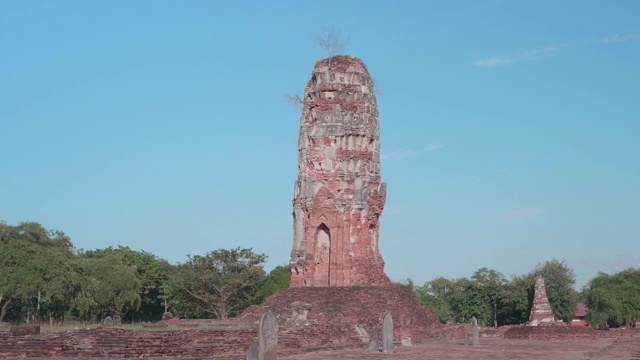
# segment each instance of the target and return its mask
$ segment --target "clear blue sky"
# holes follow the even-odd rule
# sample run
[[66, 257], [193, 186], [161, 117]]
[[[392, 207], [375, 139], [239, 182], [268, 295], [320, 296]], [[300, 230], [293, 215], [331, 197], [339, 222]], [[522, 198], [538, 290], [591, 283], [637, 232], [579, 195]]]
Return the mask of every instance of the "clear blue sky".
[[174, 263], [218, 248], [249, 247], [270, 257], [268, 268], [287, 263], [292, 244], [292, 199], [297, 170], [299, 110], [286, 103], [284, 95], [302, 92], [316, 60], [326, 56], [310, 39], [323, 27], [339, 28], [350, 40], [344, 52], [362, 58], [379, 84], [383, 180], [388, 183], [388, 201], [381, 219], [381, 251], [392, 280], [413, 279], [419, 284], [437, 277], [469, 277], [481, 266], [497, 269], [506, 275], [528, 273], [537, 263], [554, 258], [566, 260], [577, 272], [579, 288], [599, 271], [612, 272], [640, 265], [640, 2], [634, 1], [177, 1], [0, 1], [0, 219], [12, 224], [30, 220], [68, 233], [78, 248], [92, 249], [121, 244], [151, 252]]

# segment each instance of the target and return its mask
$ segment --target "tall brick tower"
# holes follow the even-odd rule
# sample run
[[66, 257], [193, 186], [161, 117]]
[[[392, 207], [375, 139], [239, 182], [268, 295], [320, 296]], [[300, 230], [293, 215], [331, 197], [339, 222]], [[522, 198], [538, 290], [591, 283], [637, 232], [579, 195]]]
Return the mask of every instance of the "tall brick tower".
[[416, 297], [407, 289], [393, 286], [384, 272], [384, 263], [379, 251], [379, 219], [386, 200], [386, 186], [380, 178], [380, 137], [376, 99], [373, 93], [373, 81], [365, 65], [360, 59], [350, 56], [335, 56], [317, 62], [305, 89], [299, 139], [298, 175], [293, 203], [294, 237], [290, 263], [291, 271], [291, 285], [266, 298], [260, 306], [249, 307], [242, 315], [245, 319], [257, 319], [267, 310], [277, 315], [280, 322], [297, 326], [308, 326], [313, 335], [313, 345], [317, 347], [319, 338], [322, 344], [349, 343], [360, 346], [363, 333], [376, 334], [382, 327], [382, 318], [387, 311], [393, 315], [393, 331], [395, 339], [426, 340], [436, 335], [440, 326], [437, 314], [421, 305]]
[[383, 271], [384, 262], [379, 252], [379, 219], [384, 207], [386, 195], [386, 184], [380, 181], [380, 134], [376, 99], [373, 91], [374, 83], [364, 63], [358, 58], [351, 56], [335, 56], [317, 62], [305, 89], [299, 136], [298, 179], [295, 184], [295, 193], [293, 202], [294, 230], [294, 241], [291, 256], [291, 287], [362, 286], [390, 286], [390, 281]]

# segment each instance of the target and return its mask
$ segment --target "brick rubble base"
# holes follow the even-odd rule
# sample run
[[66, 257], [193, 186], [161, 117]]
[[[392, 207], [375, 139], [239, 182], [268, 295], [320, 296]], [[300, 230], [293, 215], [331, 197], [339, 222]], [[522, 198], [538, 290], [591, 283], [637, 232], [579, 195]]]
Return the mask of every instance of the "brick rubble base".
[[295, 326], [291, 319], [292, 315], [291, 304], [297, 300], [312, 305], [307, 317], [309, 326], [316, 329], [317, 333], [302, 339], [303, 342], [318, 341], [315, 337], [329, 337], [334, 341], [361, 345], [362, 339], [356, 329], [356, 325], [367, 332], [369, 336], [381, 332], [382, 317], [387, 310], [391, 313], [394, 326], [394, 339], [410, 338], [414, 341], [424, 340], [438, 336], [442, 327], [436, 314], [432, 311], [420, 305], [417, 299], [409, 290], [390, 286], [386, 287], [325, 287], [319, 288], [309, 287], [281, 289], [264, 301], [262, 305], [249, 307], [240, 318], [255, 322], [266, 310], [271, 310], [277, 317], [281, 326]]

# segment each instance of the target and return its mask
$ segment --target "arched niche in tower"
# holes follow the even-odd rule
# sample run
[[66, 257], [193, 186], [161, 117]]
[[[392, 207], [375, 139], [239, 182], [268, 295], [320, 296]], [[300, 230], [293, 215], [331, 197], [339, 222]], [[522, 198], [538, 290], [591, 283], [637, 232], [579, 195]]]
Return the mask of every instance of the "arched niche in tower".
[[330, 229], [322, 222], [316, 229], [315, 240], [316, 245], [315, 252], [315, 257], [314, 286], [329, 286], [330, 272], [331, 235]]

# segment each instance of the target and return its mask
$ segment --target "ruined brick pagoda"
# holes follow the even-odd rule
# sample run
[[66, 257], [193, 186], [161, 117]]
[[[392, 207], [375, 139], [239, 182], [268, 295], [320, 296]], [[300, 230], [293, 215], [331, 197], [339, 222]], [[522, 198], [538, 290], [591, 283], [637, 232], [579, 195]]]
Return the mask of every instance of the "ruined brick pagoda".
[[291, 287], [280, 290], [268, 298], [259, 306], [249, 307], [243, 314], [243, 318], [256, 320], [267, 310], [273, 312], [283, 324], [298, 329], [300, 338], [306, 345], [359, 346], [367, 342], [376, 334], [380, 335], [383, 316], [388, 310], [393, 318], [395, 339], [428, 339], [439, 331], [439, 321], [434, 312], [421, 306], [417, 299], [409, 290], [393, 286], [384, 272], [384, 263], [379, 251], [379, 218], [382, 213], [386, 198], [386, 184], [380, 180], [380, 132], [376, 99], [373, 92], [374, 82], [365, 64], [358, 58], [351, 56], [334, 56], [317, 62], [305, 89], [298, 147], [298, 173], [293, 200], [294, 238], [290, 264], [291, 270]]
[[299, 136], [298, 155], [298, 179], [295, 184], [294, 209], [294, 242], [291, 257], [291, 287], [362, 286], [387, 286], [391, 283], [383, 271], [384, 263], [379, 252], [379, 219], [384, 207], [386, 195], [386, 184], [380, 181], [380, 134], [376, 98], [373, 91], [374, 82], [365, 65], [360, 59], [350, 56], [336, 56], [318, 62], [305, 89]]
[[555, 322], [555, 319], [547, 296], [544, 278], [541, 274], [536, 277], [534, 296], [529, 322], [529, 326], [537, 326], [541, 324], [547, 324]]

